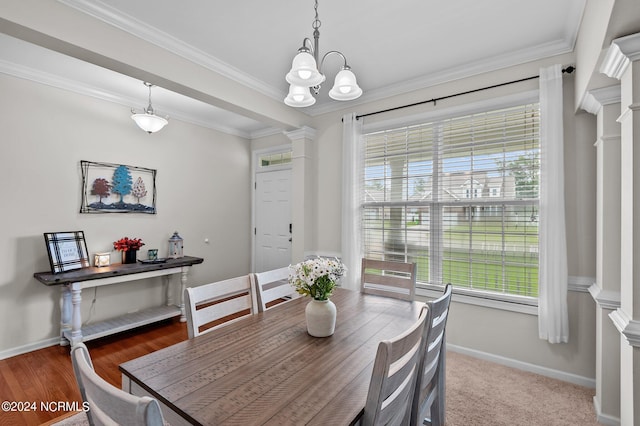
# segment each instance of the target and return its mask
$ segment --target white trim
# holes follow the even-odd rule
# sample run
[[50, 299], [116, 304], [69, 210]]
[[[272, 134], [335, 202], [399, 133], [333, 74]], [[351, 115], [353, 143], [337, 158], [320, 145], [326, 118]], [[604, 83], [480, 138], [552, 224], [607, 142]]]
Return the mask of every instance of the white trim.
[[52, 346], [59, 345], [61, 341], [61, 337], [54, 337], [43, 340], [12, 348], [7, 349], [3, 351], [0, 351], [0, 360], [6, 359], [12, 357], [20, 355]]
[[602, 413], [600, 403], [596, 396], [594, 396], [593, 401], [594, 409], [596, 413], [597, 422], [604, 425], [611, 426], [620, 426], [620, 417], [615, 417], [608, 415]]
[[[474, 296], [460, 293], [461, 289], [454, 287], [452, 297], [453, 302], [473, 305], [531, 315], [538, 315], [538, 305], [525, 303], [518, 303], [514, 301], [499, 300], [486, 293], [479, 294]], [[442, 295], [442, 290], [437, 290], [420, 287], [416, 287], [416, 297], [423, 298], [434, 299]]]
[[292, 141], [303, 139], [315, 140], [316, 133], [317, 133], [315, 129], [307, 126], [302, 127], [291, 131], [282, 132]]
[[568, 276], [568, 290], [576, 292], [589, 292], [589, 289], [596, 279], [592, 277], [577, 276]]
[[593, 283], [588, 290], [594, 300], [600, 308], [614, 310], [620, 308], [621, 299], [620, 298], [620, 292], [618, 291], [604, 290], [595, 283]]
[[509, 358], [456, 345], [447, 343], [446, 348], [451, 351], [487, 361], [529, 372], [571, 383], [582, 386], [592, 388], [596, 388], [596, 383], [595, 379], [574, 374], [537, 365]]
[[640, 347], [640, 321], [632, 320], [626, 312], [620, 308], [609, 314], [609, 316], [618, 330], [625, 338], [630, 345], [636, 347]]
[[607, 52], [600, 68], [600, 72], [605, 74], [610, 77], [620, 80], [627, 69], [631, 62], [640, 59], [640, 33], [614, 39]]
[[621, 89], [620, 85], [616, 85], [587, 91], [580, 105], [582, 109], [592, 114], [597, 115], [600, 110], [603, 106], [622, 102], [621, 101]]
[[640, 103], [635, 103], [630, 105], [621, 113], [621, 115], [615, 120], [619, 123], [622, 124], [626, 119], [631, 117], [632, 112], [640, 111]]

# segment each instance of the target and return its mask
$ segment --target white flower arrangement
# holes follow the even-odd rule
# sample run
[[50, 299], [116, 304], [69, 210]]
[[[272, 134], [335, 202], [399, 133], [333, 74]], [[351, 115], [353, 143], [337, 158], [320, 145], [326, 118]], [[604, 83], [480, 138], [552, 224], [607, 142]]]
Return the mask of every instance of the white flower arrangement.
[[289, 282], [300, 295], [309, 296], [316, 300], [327, 300], [331, 295], [336, 284], [339, 279], [346, 275], [346, 266], [336, 258], [333, 259], [317, 257], [319, 258], [309, 259], [298, 264], [289, 266]]

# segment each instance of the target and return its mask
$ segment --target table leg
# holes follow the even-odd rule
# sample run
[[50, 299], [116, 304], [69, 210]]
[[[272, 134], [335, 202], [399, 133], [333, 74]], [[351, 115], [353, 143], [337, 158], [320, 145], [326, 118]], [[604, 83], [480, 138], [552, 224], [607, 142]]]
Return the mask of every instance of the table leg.
[[71, 290], [69, 285], [61, 285], [60, 311], [61, 309], [60, 334], [60, 345], [65, 346], [69, 344], [69, 342], [64, 336], [65, 331], [71, 330], [72, 308], [71, 297]]
[[171, 307], [174, 303], [174, 293], [172, 283], [172, 278], [171, 280], [172, 275], [167, 275], [165, 276], [164, 277], [164, 282], [166, 286], [165, 290], [166, 292], [166, 305]]
[[71, 335], [70, 343], [73, 345], [77, 343], [82, 342], [82, 332], [81, 328], [82, 324], [81, 311], [81, 303], [82, 299], [81, 294], [81, 283], [77, 282], [71, 283], [72, 320]]
[[186, 287], [188, 271], [189, 271], [189, 267], [182, 267], [181, 277], [180, 298], [180, 309], [181, 311], [180, 322], [186, 322], [185, 308], [184, 301], [184, 292]]

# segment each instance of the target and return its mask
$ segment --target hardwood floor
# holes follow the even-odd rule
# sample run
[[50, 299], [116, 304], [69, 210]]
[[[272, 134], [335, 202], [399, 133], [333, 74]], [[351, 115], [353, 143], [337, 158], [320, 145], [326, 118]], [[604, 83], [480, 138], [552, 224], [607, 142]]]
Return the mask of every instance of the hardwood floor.
[[[74, 376], [69, 353], [69, 346], [63, 347], [57, 345], [0, 361], [0, 401], [12, 401], [18, 403], [28, 403], [34, 411], [0, 411], [0, 425], [23, 426], [32, 426], [39, 425], [64, 415], [67, 411], [54, 409], [57, 402], [76, 402], [81, 406], [81, 399]], [[107, 381], [119, 388], [121, 387], [121, 377], [118, 366], [122, 363], [187, 339], [186, 324], [174, 319], [85, 343], [88, 347], [97, 373]], [[49, 406], [50, 410], [42, 409], [41, 403]]]

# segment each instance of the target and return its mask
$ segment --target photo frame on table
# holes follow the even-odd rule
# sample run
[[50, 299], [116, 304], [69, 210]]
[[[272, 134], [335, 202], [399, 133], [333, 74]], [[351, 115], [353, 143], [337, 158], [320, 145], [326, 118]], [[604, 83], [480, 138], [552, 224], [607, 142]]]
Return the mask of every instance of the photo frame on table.
[[44, 233], [44, 237], [46, 245], [52, 273], [59, 273], [89, 267], [90, 265], [88, 253], [83, 231], [71, 231], [69, 232], [60, 232]]
[[81, 160], [82, 176], [82, 188], [80, 213], [137, 213], [156, 214], [156, 170], [147, 168], [120, 164], [94, 162]]

